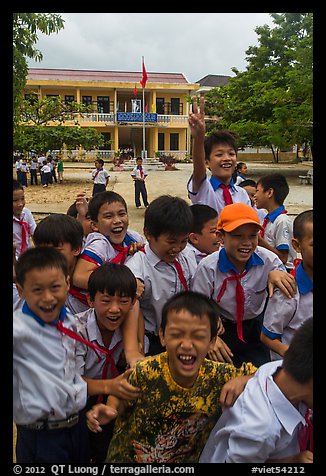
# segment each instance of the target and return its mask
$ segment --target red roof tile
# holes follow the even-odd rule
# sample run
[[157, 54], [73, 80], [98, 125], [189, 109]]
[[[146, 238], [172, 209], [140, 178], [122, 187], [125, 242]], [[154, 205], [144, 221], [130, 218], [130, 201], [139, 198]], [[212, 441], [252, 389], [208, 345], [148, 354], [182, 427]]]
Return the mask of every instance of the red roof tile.
[[[34, 80], [79, 81], [97, 81], [120, 82], [133, 82], [138, 83], [142, 76], [141, 72], [104, 71], [86, 70], [51, 69], [33, 68], [29, 68], [27, 80]], [[189, 84], [190, 84], [183, 73], [165, 73], [147, 72], [148, 78], [148, 83]]]

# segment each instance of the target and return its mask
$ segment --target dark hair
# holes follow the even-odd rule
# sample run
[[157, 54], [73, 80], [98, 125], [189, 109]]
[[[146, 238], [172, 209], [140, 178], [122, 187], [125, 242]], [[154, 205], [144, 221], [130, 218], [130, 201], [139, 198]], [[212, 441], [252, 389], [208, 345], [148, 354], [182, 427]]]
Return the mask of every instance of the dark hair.
[[219, 312], [217, 304], [214, 300], [201, 293], [190, 291], [185, 291], [177, 294], [168, 300], [164, 305], [162, 311], [161, 329], [163, 334], [164, 335], [169, 313], [172, 311], [179, 312], [182, 310], [188, 311], [191, 315], [200, 317], [207, 316], [210, 322], [210, 329], [211, 339], [217, 335]]
[[[77, 218], [78, 214], [77, 206], [76, 205], [76, 201], [69, 206], [69, 207], [66, 213], [68, 215], [72, 217]], [[85, 217], [88, 218], [90, 218], [89, 217], [88, 210]], [[87, 197], [86, 200], [87, 201], [88, 201]]]
[[103, 167], [104, 163], [104, 160], [102, 159], [97, 159], [94, 161], [100, 163]]
[[308, 383], [313, 377], [313, 317], [307, 320], [296, 330], [292, 340], [287, 350], [284, 355], [282, 367], [299, 383], [302, 384]]
[[299, 240], [299, 241], [303, 239], [305, 236], [306, 230], [305, 228], [307, 223], [313, 223], [313, 210], [306, 210], [297, 215], [293, 222], [293, 237]]
[[88, 282], [88, 293], [93, 301], [97, 292], [106, 293], [113, 296], [117, 293], [120, 297], [129, 297], [133, 300], [136, 296], [137, 283], [135, 277], [131, 270], [127, 266], [114, 263], [105, 262], [99, 267], [94, 270], [90, 276]]
[[279, 205], [283, 205], [284, 201], [287, 196], [289, 192], [289, 186], [286, 179], [284, 175], [277, 173], [269, 174], [262, 177], [257, 181], [257, 185], [261, 185], [265, 193], [269, 189], [273, 189], [274, 193], [274, 198], [275, 202]]
[[23, 287], [25, 281], [26, 273], [27, 273], [35, 269], [56, 268], [62, 270], [66, 279], [68, 276], [68, 264], [64, 255], [54, 248], [46, 246], [38, 246], [40, 247], [30, 248], [22, 253], [15, 264], [16, 282]]
[[236, 171], [239, 171], [242, 167], [243, 165], [247, 165], [246, 164], [245, 162], [238, 162], [236, 166]]
[[84, 234], [82, 224], [75, 218], [65, 214], [51, 214], [40, 221], [37, 225], [33, 235], [33, 240], [36, 246], [51, 245], [57, 247], [65, 243], [69, 243], [73, 249], [81, 248], [82, 246]]
[[234, 133], [230, 131], [226, 130], [215, 130], [210, 136], [206, 137], [204, 142], [205, 154], [205, 158], [208, 162], [210, 159], [210, 154], [214, 145], [220, 143], [227, 144], [237, 152], [238, 147], [236, 141], [236, 137]]
[[104, 204], [110, 204], [116, 202], [120, 202], [124, 207], [127, 213], [127, 205], [123, 197], [117, 193], [112, 191], [106, 191], [95, 194], [89, 202], [88, 213], [92, 221], [97, 221], [100, 208]]
[[13, 191], [20, 190], [24, 190], [24, 188], [22, 184], [15, 179], [13, 179]]
[[255, 181], [251, 179], [246, 179], [244, 180], [237, 185], [240, 187], [251, 186], [256, 188], [256, 184], [257, 185]]
[[144, 221], [144, 231], [155, 238], [165, 233], [173, 235], [178, 235], [190, 233], [193, 225], [193, 216], [190, 207], [186, 201], [179, 197], [175, 197], [168, 195], [162, 195], [151, 202], [145, 212]]
[[192, 232], [200, 234], [204, 226], [209, 220], [214, 219], [218, 217], [217, 211], [213, 208], [207, 205], [203, 204], [194, 204], [190, 206], [193, 217], [193, 223]]

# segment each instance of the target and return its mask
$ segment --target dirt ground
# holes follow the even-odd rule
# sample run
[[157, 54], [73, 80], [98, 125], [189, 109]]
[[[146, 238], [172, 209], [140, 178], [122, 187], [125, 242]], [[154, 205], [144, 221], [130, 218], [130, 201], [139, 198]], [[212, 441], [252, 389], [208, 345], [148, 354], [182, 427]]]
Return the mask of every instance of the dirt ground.
[[[64, 173], [64, 183], [53, 184], [44, 189], [41, 185], [28, 186], [25, 190], [26, 207], [31, 210], [37, 222], [49, 213], [66, 213], [67, 209], [74, 201], [78, 192], [83, 191], [91, 198], [92, 182], [90, 178], [90, 174], [94, 164], [66, 163]], [[313, 187], [309, 185], [300, 185], [299, 175], [305, 175], [311, 164], [278, 164], [248, 163], [248, 178], [257, 179], [264, 174], [278, 171], [286, 175], [290, 188], [290, 192], [285, 203], [289, 215], [296, 215], [302, 211], [313, 207]], [[149, 202], [163, 193], [181, 197], [190, 203], [187, 194], [187, 183], [192, 171], [192, 164], [177, 164], [177, 170], [169, 171], [161, 171], [149, 170], [146, 182]], [[129, 171], [109, 171], [109, 163], [104, 167], [110, 172], [110, 179], [107, 190], [113, 190], [123, 196], [127, 203], [128, 209], [130, 228], [142, 233], [145, 208], [136, 209], [134, 199], [134, 184]]]

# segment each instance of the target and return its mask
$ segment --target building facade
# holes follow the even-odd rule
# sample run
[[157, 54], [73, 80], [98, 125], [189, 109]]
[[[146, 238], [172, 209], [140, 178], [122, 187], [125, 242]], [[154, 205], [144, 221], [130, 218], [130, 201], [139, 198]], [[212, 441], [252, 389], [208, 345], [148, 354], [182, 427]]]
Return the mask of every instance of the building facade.
[[[144, 115], [143, 111], [143, 91], [140, 84], [141, 72], [126, 72], [53, 69], [29, 68], [25, 92], [25, 99], [35, 94], [41, 99], [45, 97], [58, 96], [65, 102], [76, 102], [92, 106], [92, 111], [79, 118], [80, 127], [93, 127], [103, 134], [105, 142], [104, 148], [111, 151], [112, 156], [119, 150], [132, 150], [135, 157], [142, 154], [144, 141], [147, 157], [172, 154], [178, 159], [184, 159], [190, 151], [190, 134], [188, 125], [189, 103], [186, 99], [198, 89], [198, 84], [189, 83], [186, 77], [181, 73], [159, 73], [147, 72], [148, 78], [144, 92]], [[74, 125], [73, 121], [67, 121], [65, 125]]]

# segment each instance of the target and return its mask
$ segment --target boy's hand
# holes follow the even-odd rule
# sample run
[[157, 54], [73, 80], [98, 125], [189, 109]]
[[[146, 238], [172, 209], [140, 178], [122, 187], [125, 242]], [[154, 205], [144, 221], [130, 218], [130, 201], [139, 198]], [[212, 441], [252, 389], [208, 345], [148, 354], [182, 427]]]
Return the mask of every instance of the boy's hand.
[[78, 214], [79, 217], [81, 218], [85, 218], [87, 214], [88, 210], [88, 202], [86, 198], [86, 194], [85, 192], [81, 192], [77, 194], [77, 195], [75, 203], [76, 203], [76, 207]]
[[139, 279], [138, 278], [136, 279], [137, 283], [136, 295], [137, 299], [140, 299], [144, 291], [145, 287], [144, 288], [144, 283]]
[[231, 351], [231, 350], [223, 340], [217, 336], [215, 342], [208, 353], [210, 359], [216, 361], [222, 362], [226, 362], [228, 363], [233, 364], [231, 357], [234, 355]]
[[95, 404], [86, 414], [86, 418], [87, 418], [86, 422], [87, 426], [92, 432], [97, 433], [102, 431], [101, 425], [107, 424], [108, 423], [117, 417], [117, 411], [113, 408], [103, 404]]
[[219, 401], [223, 411], [227, 407], [233, 406], [238, 397], [243, 391], [245, 387], [248, 380], [248, 376], [239, 376], [233, 378], [226, 383], [224, 385], [222, 388]]
[[141, 393], [140, 389], [130, 384], [127, 380], [129, 376], [132, 372], [132, 367], [117, 377], [116, 377], [111, 380], [110, 393], [120, 399], [125, 400], [133, 400], [139, 397]]
[[192, 137], [205, 137], [205, 126], [204, 103], [204, 96], [200, 96], [200, 100], [199, 113], [198, 108], [197, 97], [194, 96], [192, 99], [193, 101], [193, 112], [190, 113], [188, 120], [191, 132]]
[[144, 244], [139, 242], [132, 242], [129, 247], [128, 254], [130, 256], [134, 255], [137, 252], [144, 247]]
[[269, 297], [272, 297], [274, 290], [275, 286], [279, 288], [286, 296], [290, 298], [295, 296], [297, 288], [295, 278], [290, 274], [284, 271], [276, 270], [271, 270], [268, 275], [268, 291]]

